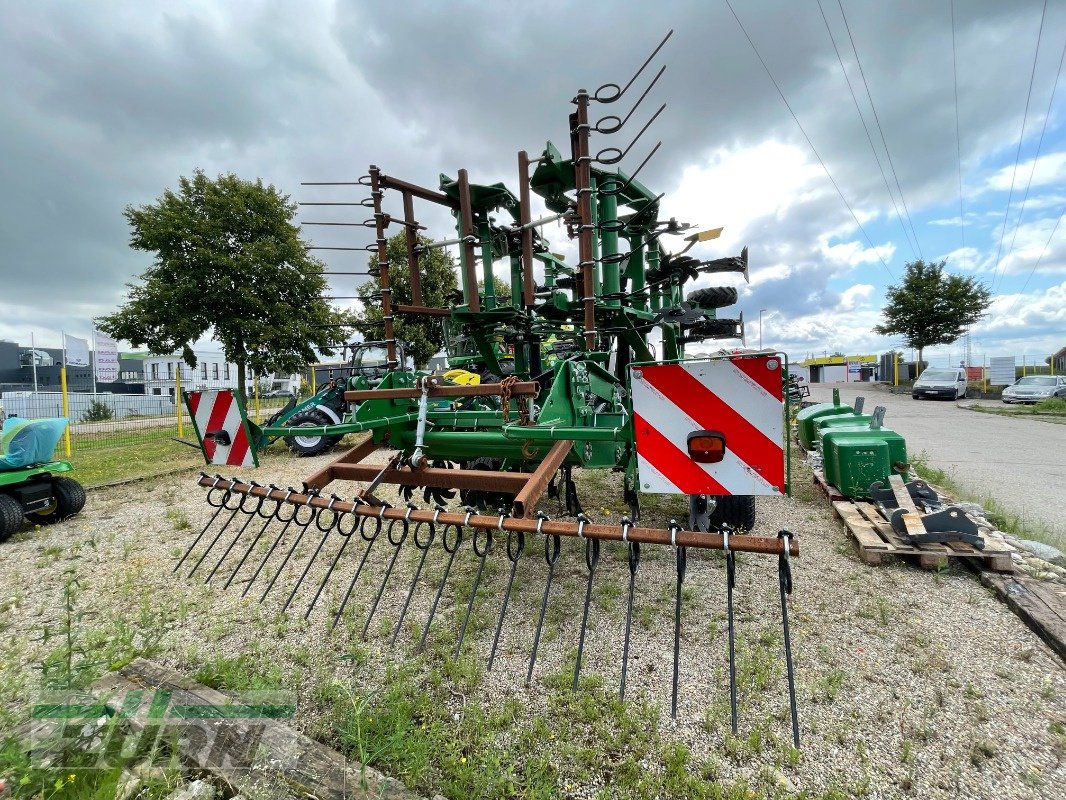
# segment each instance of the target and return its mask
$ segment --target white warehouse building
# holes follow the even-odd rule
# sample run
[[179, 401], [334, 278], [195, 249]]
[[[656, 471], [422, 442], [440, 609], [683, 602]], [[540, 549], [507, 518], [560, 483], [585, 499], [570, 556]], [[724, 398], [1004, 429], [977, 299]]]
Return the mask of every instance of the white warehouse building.
[[[198, 365], [194, 368], [183, 360], [181, 353], [160, 356], [152, 355], [143, 359], [145, 395], [163, 395], [175, 398], [178, 373], [180, 368], [181, 390], [237, 388], [237, 365], [226, 361], [222, 353], [205, 351], [193, 351]], [[259, 394], [274, 392], [297, 393], [300, 386], [300, 376], [270, 374], [258, 377]], [[253, 393], [255, 378], [248, 376], [246, 390], [249, 394]]]

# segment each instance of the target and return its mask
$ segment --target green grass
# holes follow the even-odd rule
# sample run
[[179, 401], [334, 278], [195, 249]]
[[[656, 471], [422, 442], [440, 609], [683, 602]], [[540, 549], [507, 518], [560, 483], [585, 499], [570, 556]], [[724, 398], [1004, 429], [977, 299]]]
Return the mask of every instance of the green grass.
[[191, 468], [204, 465], [201, 452], [169, 440], [160, 440], [122, 446], [102, 448], [84, 451], [76, 450], [70, 459], [75, 468], [74, 477], [85, 486], [92, 487], [120, 480], [149, 477], [185, 467]]
[[1052, 422], [1066, 422], [1066, 400], [1059, 398], [1052, 398], [1032, 405], [1004, 405], [1003, 407], [971, 406], [969, 410], [1003, 416], [1034, 418]]

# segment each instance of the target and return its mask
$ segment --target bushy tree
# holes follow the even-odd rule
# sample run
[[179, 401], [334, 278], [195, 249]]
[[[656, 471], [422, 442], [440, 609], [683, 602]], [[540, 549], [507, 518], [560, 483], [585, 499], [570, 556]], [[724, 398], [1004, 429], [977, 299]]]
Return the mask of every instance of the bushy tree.
[[352, 327], [350, 314], [333, 309], [323, 297], [327, 287], [322, 262], [310, 256], [293, 220], [297, 205], [274, 187], [225, 174], [212, 181], [201, 171], [179, 179], [177, 191], [167, 189], [155, 203], [125, 209], [124, 214], [132, 229], [130, 247], [155, 254], [155, 264], [140, 276], [140, 283], [130, 285], [126, 302], [114, 313], [97, 320], [98, 327], [112, 337], [148, 347], [159, 355], [181, 350], [185, 362], [196, 365], [192, 344], [209, 333], [221, 345], [227, 360], [237, 365], [237, 390], [244, 393], [246, 371], [294, 373], [316, 359], [315, 348], [328, 355], [347, 339], [346, 328]]
[[[420, 253], [419, 268], [424, 305], [430, 307], [448, 307], [458, 285], [454, 261], [440, 247]], [[433, 356], [444, 347], [444, 337], [441, 317], [406, 315], [394, 315], [394, 334], [396, 338], [411, 345], [411, 355], [417, 367], [424, 367]], [[383, 309], [379, 293], [381, 288], [379, 278], [373, 277], [357, 289], [357, 294], [361, 299], [361, 308], [355, 315], [354, 327], [368, 340], [380, 340], [384, 338]], [[405, 232], [401, 231], [388, 240], [389, 276], [392, 304], [412, 305], [412, 299]], [[371, 271], [377, 271], [378, 257], [374, 254], [367, 260]], [[426, 245], [433, 241], [420, 235], [419, 242]]]
[[927, 263], [920, 259], [906, 265], [901, 284], [888, 287], [886, 294], [886, 304], [882, 311], [885, 322], [873, 329], [881, 335], [902, 335], [907, 345], [918, 350], [918, 362], [922, 361], [924, 347], [949, 344], [957, 340], [967, 328], [978, 321], [990, 305], [990, 293], [987, 287], [975, 278], [944, 274], [945, 261]]

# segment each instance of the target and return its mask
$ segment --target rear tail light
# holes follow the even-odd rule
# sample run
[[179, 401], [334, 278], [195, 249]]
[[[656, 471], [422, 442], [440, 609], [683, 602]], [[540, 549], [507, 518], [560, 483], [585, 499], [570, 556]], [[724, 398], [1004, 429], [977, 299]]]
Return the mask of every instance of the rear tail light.
[[723, 460], [726, 448], [726, 442], [724, 434], [716, 431], [702, 430], [690, 433], [687, 438], [687, 449], [692, 460], [698, 463], [717, 463]]

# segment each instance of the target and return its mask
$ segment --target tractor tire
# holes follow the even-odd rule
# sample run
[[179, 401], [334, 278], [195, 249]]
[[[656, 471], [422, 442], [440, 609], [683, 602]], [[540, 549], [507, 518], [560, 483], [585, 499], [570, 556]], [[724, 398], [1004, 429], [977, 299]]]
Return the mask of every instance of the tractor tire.
[[696, 323], [682, 333], [691, 340], [739, 338], [737, 332], [738, 322], [733, 319], [705, 319]]
[[689, 293], [687, 298], [688, 302], [705, 309], [716, 309], [736, 304], [738, 300], [738, 293], [736, 287], [720, 286], [699, 289]]
[[732, 529], [753, 530], [755, 525], [755, 496], [728, 495], [726, 496], [716, 496], [716, 506], [709, 519], [711, 526], [717, 528], [724, 524], [728, 524]]
[[37, 524], [53, 524], [61, 521], [80, 512], [86, 503], [86, 493], [81, 484], [71, 478], [57, 477], [52, 480], [53, 502], [49, 508], [36, 512], [32, 512], [26, 515], [29, 520]]
[[0, 543], [6, 540], [20, 528], [23, 520], [23, 510], [21, 504], [11, 496], [0, 494]]
[[[320, 435], [304, 436], [293, 434], [284, 437], [287, 446], [297, 455], [303, 457], [316, 456], [326, 452], [339, 442], [342, 436], [324, 436]], [[307, 427], [320, 427], [332, 424], [332, 420], [323, 413], [315, 409], [308, 409], [297, 414], [290, 418], [288, 427], [292, 428]]]

